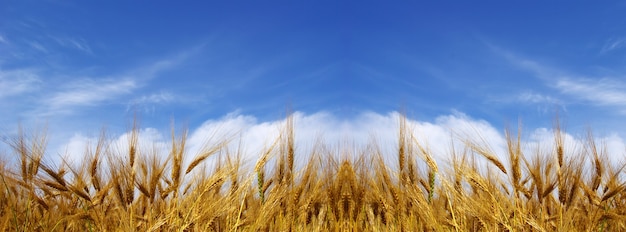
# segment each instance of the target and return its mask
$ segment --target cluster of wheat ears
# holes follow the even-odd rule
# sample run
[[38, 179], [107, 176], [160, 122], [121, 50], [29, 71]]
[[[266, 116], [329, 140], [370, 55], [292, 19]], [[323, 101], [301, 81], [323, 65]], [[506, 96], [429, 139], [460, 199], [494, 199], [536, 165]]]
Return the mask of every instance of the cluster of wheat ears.
[[[591, 135], [583, 148], [571, 153], [564, 147], [563, 132], [555, 125], [552, 153], [525, 154], [520, 133], [506, 132], [508, 154], [494, 154], [484, 146], [468, 142], [463, 150], [452, 151], [450, 162], [444, 165], [408, 131], [404, 117], [400, 118], [397, 154], [383, 154], [374, 143], [362, 149], [330, 149], [320, 146], [305, 156], [309, 160], [300, 168], [293, 167], [295, 158], [293, 118], [289, 116], [280, 135], [259, 154], [259, 160], [245, 172], [241, 160], [230, 154], [215, 156], [226, 146], [227, 142], [217, 144], [185, 162], [186, 132], [176, 133], [173, 129], [169, 155], [143, 150], [137, 144], [139, 131], [135, 126], [130, 133], [127, 151], [113, 155], [105, 135], [92, 148], [85, 150], [84, 159], [78, 164], [44, 162], [46, 135], [27, 136], [23, 133], [8, 142], [12, 149], [3, 157], [17, 157], [16, 165], [0, 165], [0, 228], [5, 231], [626, 231], [626, 185], [621, 177], [624, 165], [611, 163], [604, 147], [597, 147]], [[390, 155], [396, 158], [396, 165], [384, 162]], [[219, 160], [212, 165], [206, 165], [209, 159]], [[335, 151], [355, 154], [338, 156]]]

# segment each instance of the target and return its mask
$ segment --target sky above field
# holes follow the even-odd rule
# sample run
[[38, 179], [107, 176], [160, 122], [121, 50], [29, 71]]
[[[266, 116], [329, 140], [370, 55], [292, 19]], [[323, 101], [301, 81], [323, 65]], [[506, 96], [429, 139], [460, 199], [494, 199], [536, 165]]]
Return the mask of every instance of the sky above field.
[[345, 137], [346, 131], [374, 131], [389, 128], [391, 124], [376, 124], [394, 116], [396, 111], [405, 112], [415, 123], [440, 128], [458, 127], [454, 122], [482, 125], [498, 134], [508, 124], [516, 125], [520, 119], [529, 134], [550, 129], [557, 111], [568, 131], [581, 132], [590, 127], [599, 135], [619, 144], [625, 135], [626, 90], [626, 1], [606, 1], [601, 4], [588, 1], [513, 2], [499, 1], [420, 1], [393, 4], [365, 1], [262, 1], [257, 3], [233, 1], [227, 3], [154, 1], [63, 1], [0, 0], [0, 127], [4, 141], [14, 135], [19, 122], [30, 130], [47, 126], [51, 145], [56, 149], [96, 136], [103, 126], [114, 135], [121, 135], [129, 126], [134, 114], [139, 115], [142, 128], [157, 137], [165, 135], [173, 120], [198, 134], [205, 125], [239, 119], [243, 131], [282, 119], [290, 107], [311, 130], [326, 128]]

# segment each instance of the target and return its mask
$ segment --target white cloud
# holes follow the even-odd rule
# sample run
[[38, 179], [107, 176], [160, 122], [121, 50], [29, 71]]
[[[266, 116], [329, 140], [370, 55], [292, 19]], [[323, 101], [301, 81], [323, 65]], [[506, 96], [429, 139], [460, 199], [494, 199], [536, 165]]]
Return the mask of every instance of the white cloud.
[[608, 40], [602, 48], [600, 53], [604, 53], [612, 51], [626, 47], [626, 37], [621, 37], [623, 38], [612, 38]]
[[[567, 104], [568, 102], [565, 96], [572, 98], [589, 102], [599, 106], [608, 106], [615, 107], [616, 112], [626, 114], [626, 82], [622, 80], [624, 78], [608, 77], [600, 77], [572, 75], [558, 69], [544, 65], [532, 60], [522, 58], [515, 55], [510, 52], [494, 47], [495, 51], [508, 60], [512, 64], [531, 72], [538, 78], [544, 81], [546, 85], [558, 91], [565, 97], [556, 96], [563, 100], [562, 104]], [[521, 100], [525, 100], [530, 102], [549, 101], [557, 100], [544, 94], [530, 93], [526, 93], [518, 97]], [[624, 41], [619, 43], [626, 43], [626, 38]]]
[[92, 79], [86, 78], [84, 79], [79, 79], [67, 84], [60, 92], [55, 93], [50, 97], [45, 99], [44, 102], [45, 109], [43, 114], [49, 114], [54, 113], [71, 111], [73, 107], [80, 106], [88, 106], [97, 104], [105, 101], [110, 100], [122, 95], [130, 93], [138, 87], [135, 81], [130, 79]]
[[[396, 165], [396, 159], [398, 128], [398, 112], [383, 114], [367, 112], [350, 119], [342, 119], [325, 111], [307, 115], [296, 111], [294, 115], [295, 129], [296, 165], [304, 165], [318, 141], [333, 151], [340, 148], [342, 152], [360, 151], [373, 141], [379, 146], [386, 161], [392, 166]], [[439, 116], [434, 122], [407, 120], [408, 125], [417, 140], [430, 151], [441, 166], [445, 166], [451, 158], [451, 146], [454, 145], [457, 152], [462, 152], [465, 140], [490, 148], [502, 162], [506, 162], [508, 158], [505, 139], [502, 131], [483, 120], [473, 119], [461, 113]], [[237, 152], [238, 146], [242, 144], [241, 157], [250, 168], [262, 153], [277, 137], [285, 121], [283, 120], [261, 122], [252, 116], [233, 113], [216, 120], [209, 120], [190, 131], [187, 142], [186, 164], [205, 148], [219, 143], [226, 138], [233, 139], [227, 147], [231, 154]], [[169, 154], [170, 138], [169, 132], [159, 131], [153, 128], [143, 128], [139, 134], [140, 153], [146, 155], [156, 151], [160, 156], [165, 157]], [[540, 154], [550, 155], [554, 150], [554, 135], [552, 129], [538, 128], [530, 132], [529, 136], [525, 136], [524, 152], [531, 157], [539, 148]], [[608, 154], [618, 155], [610, 158], [616, 162], [624, 154], [625, 148], [623, 139], [616, 134], [595, 138], [599, 145], [605, 144]], [[65, 151], [73, 159], [81, 159], [85, 141], [90, 140], [95, 144], [96, 138], [86, 139], [82, 136], [78, 135], [70, 139], [59, 151]], [[584, 147], [585, 139], [579, 139], [570, 134], [563, 134], [566, 154], [576, 154]], [[129, 134], [126, 133], [112, 140], [111, 146], [117, 154], [123, 155], [127, 148]], [[215, 156], [207, 160], [207, 164], [215, 164]]]
[[8, 40], [2, 35], [0, 35], [0, 43], [8, 44]]
[[39, 77], [34, 71], [30, 70], [10, 70], [8, 71], [0, 70], [0, 99], [6, 97], [18, 95], [29, 92], [33, 91], [38, 88], [41, 82]]
[[552, 97], [538, 93], [537, 93], [529, 91], [519, 94], [517, 99], [521, 102], [523, 103], [544, 104], [559, 104], [560, 102], [559, 100]]
[[145, 95], [132, 101], [131, 100], [131, 104], [163, 104], [172, 102], [176, 100], [176, 98], [172, 93], [163, 91], [164, 92], [154, 93], [149, 95]]
[[[155, 77], [158, 73], [171, 68], [184, 61], [194, 50], [184, 52], [174, 58], [161, 60], [148, 65], [142, 66], [130, 71], [107, 78], [82, 78], [71, 82], [64, 86], [61, 91], [53, 94], [53, 96], [44, 100], [45, 104], [44, 114], [51, 114], [63, 112], [72, 112], [72, 107], [79, 106], [88, 106], [93, 105], [131, 93], [140, 87], [142, 82], [146, 82]], [[140, 101], [150, 102], [154, 103], [159, 102], [169, 101], [173, 99], [172, 95], [165, 92], [138, 99]]]
[[83, 135], [78, 133], [71, 137], [67, 143], [63, 148], [63, 149], [56, 153], [61, 154], [66, 154], [70, 155], [63, 158], [68, 162], [73, 163], [80, 163], [85, 157], [83, 156], [88, 147], [89, 147], [97, 140]]
[[601, 145], [605, 145], [607, 150], [607, 153], [613, 155], [612, 159], [623, 159], [624, 154], [626, 154], [626, 145], [623, 140], [619, 135], [615, 133], [611, 133], [611, 134], [603, 138], [602, 138], [600, 146]]
[[[49, 74], [46, 83], [49, 87], [39, 94], [35, 104], [27, 114], [36, 117], [63, 114], [70, 114], [80, 107], [95, 106], [115, 100], [124, 104], [133, 104], [134, 93], [155, 77], [165, 70], [171, 69], [183, 62], [190, 56], [197, 52], [202, 47], [196, 47], [181, 52], [177, 55], [143, 65], [110, 75], [92, 75], [94, 76], [68, 78], [72, 74], [50, 74], [56, 72], [42, 67], [40, 73]], [[25, 92], [31, 89], [27, 85], [42, 82], [34, 72], [19, 71], [8, 72], [0, 70], [0, 93], [0, 98]], [[173, 94], [166, 92], [161, 92], [134, 99], [138, 103], [165, 103], [177, 100]], [[58, 39], [57, 42], [69, 46], [75, 46], [79, 49], [89, 49], [82, 39], [69, 39]], [[55, 80], [60, 80], [62, 76], [70, 81], [55, 87]], [[46, 49], [38, 43], [34, 42], [30, 46], [39, 47], [44, 50]], [[17, 74], [22, 75], [18, 81]], [[119, 99], [126, 96], [126, 99]], [[32, 75], [29, 77], [25, 74]]]
[[573, 80], [571, 79], [563, 79], [557, 80], [555, 87], [564, 93], [569, 94], [578, 98], [590, 101], [600, 105], [619, 106], [626, 106], [626, 83], [613, 79], [603, 78], [598, 80], [584, 79]]
[[80, 50], [80, 51], [91, 54], [92, 52], [91, 48], [85, 40], [81, 38], [66, 37], [52, 36], [48, 36], [58, 44], [64, 47]]
[[45, 47], [40, 43], [35, 41], [32, 41], [28, 43], [30, 47], [36, 50], [44, 53], [48, 53], [48, 49]]
[[[98, 141], [98, 137], [89, 137], [77, 132], [61, 147], [57, 149], [57, 154], [62, 154], [63, 158], [71, 164], [78, 165], [85, 159], [87, 154], [85, 152], [89, 151], [93, 152], [94, 151]], [[163, 158], [167, 152], [168, 143], [160, 132], [153, 128], [143, 128], [138, 131], [137, 137], [138, 157], [146, 157], [154, 151], [160, 152]], [[107, 153], [114, 154], [120, 157], [124, 154], [126, 154], [129, 149], [130, 133], [125, 133], [107, 141], [104, 145]], [[107, 160], [103, 157], [101, 157], [104, 165]]]

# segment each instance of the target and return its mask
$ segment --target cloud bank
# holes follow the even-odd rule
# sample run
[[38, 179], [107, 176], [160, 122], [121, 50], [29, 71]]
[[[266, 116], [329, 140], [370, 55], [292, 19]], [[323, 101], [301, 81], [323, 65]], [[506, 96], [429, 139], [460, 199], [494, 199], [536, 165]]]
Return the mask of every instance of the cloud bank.
[[[317, 145], [322, 144], [334, 155], [352, 151], [363, 151], [366, 146], [376, 144], [380, 149], [385, 160], [393, 167], [397, 161], [398, 134], [400, 114], [396, 111], [385, 114], [366, 112], [350, 119], [342, 119], [328, 112], [320, 112], [309, 114], [294, 112], [294, 123], [296, 154], [296, 165], [303, 165]], [[452, 148], [461, 153], [467, 142], [477, 144], [495, 153], [498, 158], [506, 163], [508, 157], [504, 130], [494, 126], [483, 120], [472, 118], [460, 112], [456, 112], [452, 114], [439, 116], [433, 121], [421, 121], [407, 118], [407, 127], [419, 143], [426, 148], [439, 163], [446, 165], [452, 157]], [[261, 155], [278, 137], [285, 124], [285, 120], [260, 121], [253, 116], [231, 113], [219, 119], [208, 120], [198, 127], [189, 129], [187, 144], [186, 163], [207, 148], [219, 143], [227, 137], [232, 142], [221, 152], [222, 157], [239, 153], [244, 162], [253, 165]], [[523, 150], [530, 159], [536, 154], [550, 155], [554, 150], [554, 131], [548, 128], [537, 128], [522, 135]], [[164, 159], [168, 154], [172, 136], [168, 132], [150, 128], [141, 128], [138, 135], [140, 151], [144, 154], [157, 153]], [[95, 146], [97, 139], [77, 134], [59, 148], [68, 160], [80, 161], [87, 146]], [[607, 136], [594, 138], [597, 144], [604, 148], [612, 162], [620, 162], [625, 150], [624, 140], [618, 134], [611, 134]], [[566, 154], [578, 154], [585, 149], [586, 137], [563, 133]], [[110, 146], [114, 154], [122, 155], [128, 150], [129, 132], [113, 137]], [[208, 163], [214, 163], [217, 155], [209, 159]], [[349, 155], [355, 156], [362, 153], [353, 152]]]

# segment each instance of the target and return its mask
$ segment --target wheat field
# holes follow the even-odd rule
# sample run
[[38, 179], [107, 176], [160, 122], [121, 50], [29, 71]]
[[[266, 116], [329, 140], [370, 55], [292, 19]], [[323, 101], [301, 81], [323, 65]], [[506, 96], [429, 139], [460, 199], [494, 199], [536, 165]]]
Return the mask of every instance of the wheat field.
[[[568, 154], [557, 122], [550, 154], [526, 152], [519, 131], [506, 131], [507, 154], [495, 154], [479, 144], [467, 142], [463, 149], [452, 151], [450, 162], [444, 164], [407, 130], [404, 117], [399, 119], [398, 146], [394, 154], [384, 154], [375, 144], [357, 149], [329, 149], [321, 144], [309, 154], [297, 154], [294, 142], [293, 118], [288, 117], [280, 135], [263, 150], [258, 151], [258, 159], [247, 168], [236, 155], [217, 155], [226, 145], [226, 140], [193, 157], [186, 157], [186, 131], [177, 133], [173, 130], [167, 157], [162, 160], [157, 153], [140, 149], [137, 145], [138, 128], [133, 129], [124, 156], [112, 155], [104, 133], [93, 149], [85, 149], [84, 160], [74, 165], [63, 163], [56, 165], [46, 161], [46, 135], [21, 133], [7, 143], [13, 149], [3, 156], [15, 158], [15, 166], [6, 161], [0, 167], [1, 188], [0, 195], [0, 228], [4, 231], [626, 231], [626, 186], [622, 176], [624, 165], [610, 162], [610, 154], [589, 135], [584, 148]], [[309, 157], [302, 168], [297, 168], [293, 161], [299, 156]], [[347, 151], [355, 154], [341, 155], [335, 151]], [[390, 163], [383, 157], [394, 157], [395, 163]]]

